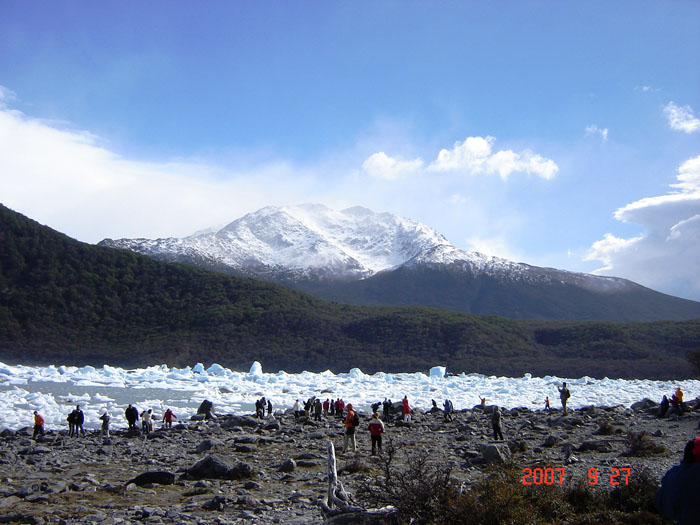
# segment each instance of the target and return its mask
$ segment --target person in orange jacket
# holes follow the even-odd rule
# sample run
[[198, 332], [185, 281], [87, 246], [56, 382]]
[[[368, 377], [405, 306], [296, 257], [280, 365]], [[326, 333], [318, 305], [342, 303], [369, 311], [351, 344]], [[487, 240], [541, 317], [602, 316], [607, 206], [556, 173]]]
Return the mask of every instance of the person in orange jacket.
[[34, 423], [33, 438], [35, 439], [39, 433], [44, 437], [44, 427], [45, 421], [42, 415], [35, 410], [34, 413]]
[[344, 424], [346, 428], [344, 442], [343, 453], [345, 453], [350, 443], [352, 446], [352, 451], [355, 452], [357, 448], [355, 434], [355, 430], [358, 425], [359, 416], [357, 416], [352, 404], [348, 403], [345, 408], [347, 408], [347, 414], [344, 420]]

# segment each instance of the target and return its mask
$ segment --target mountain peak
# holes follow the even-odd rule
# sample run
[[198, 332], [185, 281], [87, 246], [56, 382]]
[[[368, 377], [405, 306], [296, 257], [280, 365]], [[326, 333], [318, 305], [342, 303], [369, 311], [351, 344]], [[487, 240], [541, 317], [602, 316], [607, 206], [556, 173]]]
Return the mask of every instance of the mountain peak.
[[233, 221], [217, 231], [207, 230], [183, 239], [133, 240], [102, 241], [111, 246], [126, 248], [167, 260], [188, 260], [207, 261], [239, 271], [263, 274], [281, 271], [288, 278], [296, 279], [315, 278], [362, 278], [402, 264], [434, 246], [449, 243], [441, 234], [425, 225], [390, 213], [376, 213], [369, 209], [357, 206], [338, 211], [321, 204], [307, 203], [298, 205], [262, 208]]

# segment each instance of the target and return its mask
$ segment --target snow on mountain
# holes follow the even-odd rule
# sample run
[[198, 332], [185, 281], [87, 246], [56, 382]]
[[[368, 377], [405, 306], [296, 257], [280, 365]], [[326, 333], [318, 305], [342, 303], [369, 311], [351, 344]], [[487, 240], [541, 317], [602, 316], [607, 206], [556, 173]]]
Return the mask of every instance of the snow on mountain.
[[557, 280], [596, 290], [617, 289], [624, 287], [628, 281], [536, 267], [456, 248], [442, 235], [426, 225], [388, 213], [377, 213], [362, 207], [352, 207], [338, 212], [318, 203], [292, 206], [267, 207], [246, 215], [217, 230], [205, 230], [184, 238], [104, 240], [99, 244], [128, 249], [163, 260], [184, 262], [232, 270], [271, 280], [336, 279], [362, 279], [384, 271], [399, 268], [436, 267], [478, 275], [485, 274], [505, 279], [544, 282]]
[[423, 224], [387, 213], [375, 213], [365, 208], [353, 207], [337, 212], [317, 203], [295, 206], [267, 207], [238, 219], [217, 231], [207, 231], [182, 238], [105, 240], [100, 244], [124, 248], [166, 260], [194, 260], [254, 273], [266, 273], [277, 271], [296, 274], [299, 278], [308, 277], [309, 273], [335, 278], [361, 278], [401, 264], [436, 245], [450, 244], [441, 234]]

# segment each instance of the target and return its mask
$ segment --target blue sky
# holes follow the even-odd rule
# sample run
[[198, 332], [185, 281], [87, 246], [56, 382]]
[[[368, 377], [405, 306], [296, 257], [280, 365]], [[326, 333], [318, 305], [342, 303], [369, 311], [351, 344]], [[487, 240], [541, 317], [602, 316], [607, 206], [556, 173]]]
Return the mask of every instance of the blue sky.
[[666, 293], [700, 300], [700, 5], [696, 1], [387, 2], [119, 2], [121, 3], [0, 1], [0, 202], [85, 242], [97, 242], [103, 238], [183, 236], [202, 228], [224, 224], [263, 206], [318, 201], [337, 208], [358, 205], [411, 217], [437, 229], [456, 245], [533, 264], [625, 277]]

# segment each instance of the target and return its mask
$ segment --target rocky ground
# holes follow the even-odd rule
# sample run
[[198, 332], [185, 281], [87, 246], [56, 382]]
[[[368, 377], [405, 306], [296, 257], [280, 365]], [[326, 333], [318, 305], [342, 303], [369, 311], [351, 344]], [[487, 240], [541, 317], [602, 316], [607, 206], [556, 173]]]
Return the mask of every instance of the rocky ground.
[[[327, 453], [329, 439], [341, 451], [344, 431], [340, 420], [333, 418], [319, 422], [297, 420], [290, 414], [279, 414], [263, 421], [247, 416], [221, 416], [215, 421], [191, 421], [166, 430], [160, 428], [147, 436], [117, 429], [109, 439], [94, 433], [82, 438], [69, 438], [65, 430], [51, 430], [34, 441], [30, 428], [0, 432], [0, 523], [176, 523], [193, 524], [256, 523], [311, 524], [325, 521], [317, 501], [325, 498], [328, 490]], [[556, 484], [563, 472], [565, 484], [588, 479], [589, 469], [596, 468], [599, 485], [611, 487], [612, 482], [624, 483], [627, 467], [633, 477], [646, 468], [657, 479], [680, 460], [685, 442], [700, 435], [700, 401], [688, 403], [690, 411], [679, 419], [658, 419], [650, 412], [656, 404], [642, 401], [629, 410], [622, 407], [591, 407], [563, 413], [515, 409], [503, 412], [504, 441], [493, 441], [489, 415], [480, 408], [458, 412], [453, 422], [445, 422], [441, 412], [423, 413], [417, 410], [410, 425], [388, 422], [384, 449], [392, 442], [399, 467], [410, 456], [424, 451], [434, 460], [451, 462], [456, 483], [467, 487], [482, 476], [487, 463], [511, 462], [519, 469], [554, 468]], [[371, 457], [368, 431], [358, 431], [359, 450], [354, 454], [338, 455], [339, 477], [351, 497], [363, 479], [379, 473], [380, 460]], [[663, 453], [640, 457], [630, 455], [630, 434], [647, 432], [651, 442], [664, 448]], [[536, 472], [531, 479], [524, 470], [524, 481], [538, 481]], [[364, 416], [360, 428], [365, 429], [369, 420]]]

